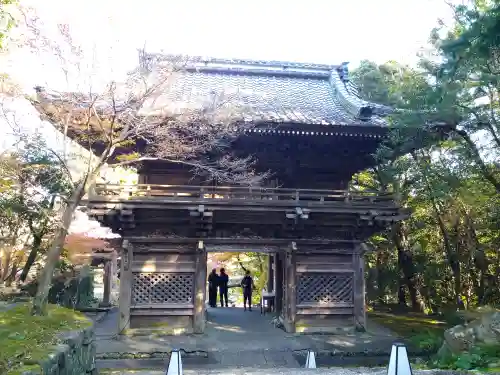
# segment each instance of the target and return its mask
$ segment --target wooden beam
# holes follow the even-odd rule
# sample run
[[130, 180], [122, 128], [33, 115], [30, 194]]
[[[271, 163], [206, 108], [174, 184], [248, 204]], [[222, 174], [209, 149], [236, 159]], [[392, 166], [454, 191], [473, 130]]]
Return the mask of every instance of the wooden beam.
[[119, 305], [119, 311], [118, 330], [119, 334], [123, 334], [125, 330], [130, 327], [130, 311], [132, 299], [132, 291], [133, 277], [131, 264], [133, 260], [133, 245], [128, 241], [124, 239], [122, 246], [121, 263], [120, 282]]
[[205, 305], [206, 293], [207, 265], [207, 253], [205, 247], [204, 242], [200, 240], [197, 245], [196, 252], [196, 261], [194, 279], [194, 303], [193, 326], [194, 333], [201, 334], [205, 331], [206, 319], [205, 315], [206, 311]]
[[189, 197], [131, 197], [127, 199], [111, 196], [105, 196], [86, 202], [90, 209], [115, 208], [115, 205], [123, 204], [128, 209], [149, 209], [154, 210], [177, 209], [184, 209], [191, 210], [193, 206], [204, 205], [207, 210], [244, 210], [263, 211], [267, 209], [273, 211], [279, 211], [285, 209], [293, 209], [298, 204], [302, 207], [310, 208], [320, 212], [329, 212], [350, 213], [365, 212], [375, 208], [381, 211], [377, 214], [383, 214], [384, 212], [397, 213], [397, 208], [393, 201], [371, 201], [367, 198], [366, 200], [350, 200], [346, 202], [344, 198], [336, 200], [283, 200], [247, 199], [240, 198], [236, 199], [217, 199]]
[[[287, 247], [290, 243], [292, 241], [296, 243], [298, 248], [302, 246], [329, 246], [333, 247], [338, 246], [355, 246], [362, 242], [358, 240], [319, 239], [301, 239], [295, 238], [287, 239], [265, 238], [238, 238], [216, 237], [212, 237], [203, 239], [205, 247], [212, 244], [219, 245], [219, 244], [232, 245], [244, 244], [249, 245], [263, 245], [283, 247]], [[139, 236], [126, 236], [123, 238], [133, 244], [178, 244], [180, 245], [189, 244], [196, 245], [200, 239], [191, 237], [177, 238], [161, 237]]]
[[280, 250], [278, 246], [254, 245], [240, 245], [234, 244], [236, 245], [211, 244], [207, 244], [206, 249], [207, 252], [251, 252], [271, 254]]

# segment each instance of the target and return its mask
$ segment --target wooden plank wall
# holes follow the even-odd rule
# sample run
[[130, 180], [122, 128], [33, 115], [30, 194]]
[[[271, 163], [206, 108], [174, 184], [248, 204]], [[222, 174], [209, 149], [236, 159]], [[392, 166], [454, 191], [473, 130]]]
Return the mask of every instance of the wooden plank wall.
[[336, 332], [349, 331], [355, 328], [354, 309], [354, 302], [355, 272], [352, 254], [300, 254], [296, 255], [297, 291], [296, 332], [300, 333], [321, 332]]
[[130, 329], [139, 328], [160, 329], [167, 334], [176, 334], [191, 333], [193, 329], [193, 323], [195, 290], [195, 282], [194, 278], [196, 264], [195, 252], [188, 253], [154, 252], [153, 248], [151, 253], [143, 252], [134, 254], [133, 260], [131, 264], [132, 274], [132, 292], [130, 310]]

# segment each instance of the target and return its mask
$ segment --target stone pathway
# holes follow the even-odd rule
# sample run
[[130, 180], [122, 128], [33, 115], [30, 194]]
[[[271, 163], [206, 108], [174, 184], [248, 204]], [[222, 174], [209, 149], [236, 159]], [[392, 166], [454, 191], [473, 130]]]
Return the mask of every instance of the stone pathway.
[[169, 336], [163, 336], [156, 334], [146, 336], [124, 337], [117, 335], [117, 326], [118, 312], [115, 308], [102, 320], [96, 324], [97, 348], [98, 355], [103, 355], [107, 353], [141, 353], [168, 352], [173, 349], [182, 349], [187, 353], [202, 352], [231, 352], [235, 353], [247, 351], [272, 350], [277, 351], [303, 351], [308, 350], [336, 352], [362, 353], [369, 352], [388, 352], [392, 343], [397, 339], [389, 331], [369, 322], [369, 332], [341, 335], [299, 335], [286, 333], [272, 324], [270, 314], [263, 315], [257, 310], [250, 312], [243, 312], [242, 308], [209, 308], [207, 326], [205, 334], [201, 335]]
[[155, 334], [144, 336], [125, 337], [117, 335], [118, 310], [114, 309], [102, 320], [96, 323], [97, 355], [99, 368], [129, 369], [164, 368], [169, 352], [175, 348], [182, 351], [186, 369], [201, 368], [206, 369], [252, 367], [279, 368], [297, 369], [303, 366], [307, 349], [317, 352], [318, 366], [345, 365], [356, 365], [355, 356], [367, 357], [367, 353], [384, 354], [376, 356], [375, 362], [364, 361], [368, 365], [383, 365], [387, 362], [389, 350], [396, 338], [390, 332], [378, 326], [370, 325], [370, 332], [344, 335], [303, 335], [289, 334], [271, 324], [272, 314], [261, 315], [258, 309], [251, 312], [244, 312], [242, 308], [218, 308], [208, 310], [206, 332], [202, 335], [166, 336]]

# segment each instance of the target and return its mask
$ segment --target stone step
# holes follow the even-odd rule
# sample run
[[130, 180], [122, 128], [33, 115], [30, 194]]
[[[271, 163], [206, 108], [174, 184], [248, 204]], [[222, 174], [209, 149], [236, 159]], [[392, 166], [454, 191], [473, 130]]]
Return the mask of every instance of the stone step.
[[[182, 356], [182, 361], [185, 369], [203, 369], [247, 367], [286, 368], [301, 368], [299, 361], [302, 362], [292, 351], [247, 351], [245, 352], [212, 352], [208, 353], [204, 356], [196, 356], [186, 355]], [[100, 359], [95, 362], [98, 369], [161, 369], [166, 368], [168, 362], [168, 358], [149, 358], [145, 359]]]
[[[290, 368], [299, 368], [303, 367], [306, 361], [305, 352], [284, 351], [270, 350], [248, 350], [243, 352], [239, 351], [229, 351], [219, 352], [215, 351], [195, 353], [182, 353], [182, 359], [185, 369], [191, 369], [198, 368], [203, 369], [253, 367]], [[316, 362], [318, 367], [386, 367], [389, 361], [389, 356], [344, 356], [316, 353]], [[165, 355], [151, 358], [124, 358], [118, 359], [104, 358], [96, 360], [96, 364], [99, 369], [165, 369], [168, 362], [168, 355], [166, 352]]]

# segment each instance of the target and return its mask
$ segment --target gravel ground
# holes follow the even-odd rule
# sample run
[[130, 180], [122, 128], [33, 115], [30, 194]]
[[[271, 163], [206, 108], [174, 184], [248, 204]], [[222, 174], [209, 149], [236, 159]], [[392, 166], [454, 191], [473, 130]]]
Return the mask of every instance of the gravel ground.
[[[388, 371], [384, 368], [363, 368], [333, 368], [311, 369], [271, 369], [267, 368], [263, 369], [254, 368], [226, 369], [200, 370], [184, 370], [183, 375], [316, 375], [360, 375], [364, 374], [375, 375], [386, 375]], [[140, 371], [100, 371], [104, 375], [156, 375], [165, 374], [165, 371], [152, 371], [142, 370]], [[468, 373], [464, 372], [439, 370], [415, 370], [412, 375], [453, 375], [472, 374], [473, 372]]]

